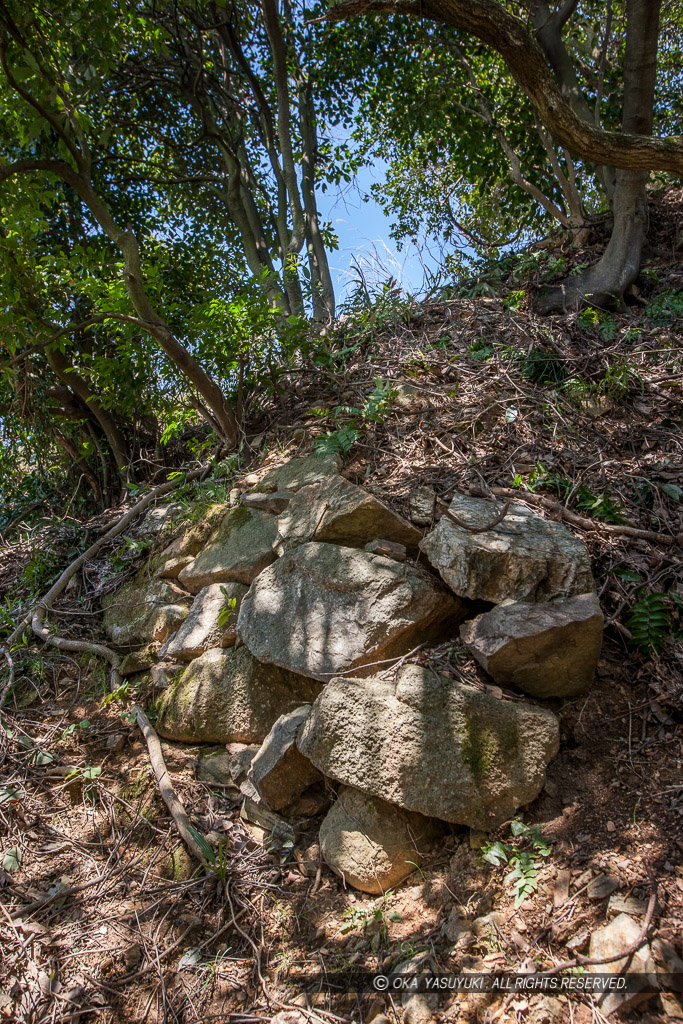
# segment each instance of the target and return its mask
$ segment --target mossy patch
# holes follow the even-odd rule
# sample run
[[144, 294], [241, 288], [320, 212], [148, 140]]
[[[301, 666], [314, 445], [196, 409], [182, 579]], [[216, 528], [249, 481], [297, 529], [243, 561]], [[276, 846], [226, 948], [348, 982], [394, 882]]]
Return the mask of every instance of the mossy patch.
[[461, 742], [462, 755], [474, 778], [478, 783], [489, 777], [496, 766], [508, 761], [519, 748], [519, 739], [515, 723], [511, 722], [494, 726], [479, 722], [473, 717], [466, 723], [464, 736]]

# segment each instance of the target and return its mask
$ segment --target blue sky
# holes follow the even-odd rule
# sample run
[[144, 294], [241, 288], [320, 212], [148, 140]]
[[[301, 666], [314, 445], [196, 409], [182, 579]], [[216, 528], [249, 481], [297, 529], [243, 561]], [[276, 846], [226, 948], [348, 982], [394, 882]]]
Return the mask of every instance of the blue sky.
[[[382, 180], [385, 168], [383, 161], [376, 161], [372, 167], [363, 167], [352, 183], [340, 192], [330, 191], [318, 194], [318, 207], [323, 220], [330, 220], [339, 238], [340, 248], [329, 255], [334, 284], [339, 300], [343, 299], [352, 281], [352, 263], [354, 258], [359, 260], [371, 283], [381, 284], [391, 275], [410, 293], [419, 293], [425, 289], [425, 277], [420, 256], [413, 244], [406, 245], [399, 251], [396, 242], [390, 238], [391, 219], [384, 214], [379, 204], [370, 195], [371, 184]], [[431, 271], [436, 270], [438, 261], [423, 252], [422, 258]], [[362, 202], [364, 194], [371, 197], [368, 202]]]

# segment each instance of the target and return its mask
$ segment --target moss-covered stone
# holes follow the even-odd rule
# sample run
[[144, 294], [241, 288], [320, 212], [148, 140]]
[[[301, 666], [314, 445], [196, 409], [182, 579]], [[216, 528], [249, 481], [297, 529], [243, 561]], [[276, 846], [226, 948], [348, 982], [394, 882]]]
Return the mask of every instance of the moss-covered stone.
[[161, 563], [159, 555], [150, 560], [127, 582], [119, 589], [105, 596], [101, 602], [104, 610], [103, 625], [110, 638], [117, 646], [125, 648], [147, 643], [153, 640], [163, 643], [178, 627], [188, 613], [192, 599], [174, 583], [156, 578], [156, 573]]
[[163, 693], [158, 704], [157, 731], [162, 737], [187, 742], [224, 743], [237, 742], [248, 743], [261, 742], [279, 716], [315, 699], [321, 688], [320, 684], [272, 665], [260, 664], [244, 646], [234, 650], [211, 649], [193, 661], [176, 682]]
[[240, 506], [231, 510], [225, 517], [206, 545], [194, 560], [179, 573], [179, 582], [191, 592], [196, 594], [205, 587], [215, 583], [234, 581], [248, 586], [258, 574], [276, 559], [273, 546], [277, 533], [277, 522], [274, 516], [264, 512], [248, 509]]
[[535, 799], [544, 784], [546, 766], [559, 747], [558, 719], [547, 709], [521, 702], [505, 701], [415, 664], [400, 668], [396, 680], [339, 678], [331, 681], [316, 701], [297, 739], [299, 749], [325, 775], [410, 810], [447, 821], [486, 830], [512, 817], [518, 807]]

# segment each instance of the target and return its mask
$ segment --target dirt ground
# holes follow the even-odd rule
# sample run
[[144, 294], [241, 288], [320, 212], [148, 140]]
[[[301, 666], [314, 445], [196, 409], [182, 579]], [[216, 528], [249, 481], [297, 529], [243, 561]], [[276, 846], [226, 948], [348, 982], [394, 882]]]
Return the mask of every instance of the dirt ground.
[[[585, 697], [551, 704], [561, 720], [561, 747], [540, 797], [519, 816], [540, 826], [551, 852], [538, 858], [537, 888], [516, 909], [505, 870], [482, 861], [481, 837], [455, 827], [407, 882], [379, 898], [351, 891], [319, 860], [316, 817], [303, 822], [295, 851], [273, 849], [240, 818], [237, 791], [198, 777], [198, 748], [164, 745], [169, 772], [195, 826], [224, 854], [208, 875], [189, 859], [159, 795], [142, 737], [127, 717], [134, 699], [148, 705], [155, 696], [148, 681], [112, 700], [101, 665], [29, 646], [3, 715], [0, 736], [0, 1021], [263, 1022], [281, 1012], [291, 1021], [418, 1021], [397, 996], [327, 987], [320, 978], [390, 970], [421, 954], [438, 971], [540, 971], [587, 952], [591, 933], [613, 917], [619, 899], [646, 929], [658, 970], [678, 973], [671, 953], [683, 959], [683, 652], [680, 641], [683, 411], [679, 314], [654, 322], [638, 300], [607, 322], [577, 316], [544, 320], [500, 297], [452, 298], [393, 309], [351, 330], [346, 360], [312, 367], [253, 422], [253, 455], [238, 470], [293, 456], [348, 423], [359, 427], [343, 471], [405, 514], [414, 488], [429, 484], [444, 500], [458, 490], [514, 489], [537, 513], [564, 521], [588, 545], [607, 622], [603, 652], [594, 686]], [[600, 1022], [606, 1018], [594, 996], [485, 996], [460, 993], [428, 1008], [435, 1021]], [[97, 590], [114, 553], [107, 551], [58, 607], [53, 628], [80, 637], [98, 636]], [[0, 556], [0, 585], [7, 600], [20, 586], [40, 544], [82, 550], [83, 543], [52, 525], [44, 532], [14, 535]], [[654, 295], [683, 289], [683, 275], [662, 221], [660, 246], [649, 264]], [[609, 1017], [647, 1021], [683, 1018], [681, 985]], [[633, 606], [655, 592], [669, 596], [666, 627], [639, 646]], [[419, 652], [420, 660], [445, 657], [453, 673], [486, 682], [456, 639], [444, 649]], [[358, 414], [379, 380], [399, 390], [376, 421]], [[453, 937], [456, 916], [470, 923], [493, 912], [498, 915], [464, 948]], [[78, 526], [81, 539], [98, 526], [95, 522]], [[510, 840], [507, 825], [489, 839]], [[623, 525], [655, 537], [628, 535]]]

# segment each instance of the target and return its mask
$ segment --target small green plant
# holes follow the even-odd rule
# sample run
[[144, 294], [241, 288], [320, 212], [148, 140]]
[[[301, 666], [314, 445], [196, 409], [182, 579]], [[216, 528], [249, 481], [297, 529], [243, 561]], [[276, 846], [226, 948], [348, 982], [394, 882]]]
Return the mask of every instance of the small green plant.
[[625, 522], [621, 509], [615, 500], [607, 492], [596, 496], [588, 487], [582, 485], [576, 493], [576, 507], [586, 511], [593, 517], [608, 523], [620, 524]]
[[221, 592], [224, 598], [224, 605], [220, 610], [218, 616], [218, 625], [220, 629], [226, 626], [233, 616], [235, 611], [237, 602], [236, 599], [229, 596], [225, 587], [221, 586]]
[[361, 417], [364, 421], [381, 422], [389, 411], [397, 395], [397, 389], [389, 383], [377, 378], [374, 381], [374, 389], [367, 397], [361, 411]]
[[504, 308], [509, 312], [519, 312], [523, 307], [526, 297], [526, 292], [523, 290], [516, 290], [518, 291], [513, 291], [507, 295], [504, 301]]
[[375, 951], [387, 943], [388, 935], [387, 923], [391, 921], [401, 921], [401, 914], [397, 911], [388, 909], [387, 901], [393, 894], [393, 890], [388, 890], [372, 908], [351, 907], [342, 914], [345, 923], [341, 926], [341, 934], [347, 934], [356, 929], [366, 932], [371, 925], [371, 948]]
[[113, 571], [117, 573], [123, 571], [132, 563], [149, 551], [152, 548], [154, 541], [150, 538], [137, 539], [126, 537], [121, 545], [111, 558], [111, 567]]
[[660, 653], [664, 644], [669, 640], [677, 641], [683, 638], [683, 630], [680, 625], [680, 614], [683, 609], [683, 600], [677, 594], [657, 592], [642, 596], [642, 589], [637, 592], [639, 598], [633, 606], [625, 624], [632, 635], [630, 641], [632, 645], [646, 652]]
[[470, 357], [477, 362], [482, 362], [487, 360], [493, 356], [495, 351], [493, 347], [482, 339], [479, 339], [469, 346], [470, 352]]
[[130, 696], [130, 682], [127, 680], [114, 690], [105, 694], [100, 703], [102, 708], [106, 707], [114, 701], [119, 701], [126, 702]]
[[542, 836], [539, 825], [529, 826], [519, 820], [514, 820], [510, 827], [514, 843], [496, 841], [485, 844], [482, 848], [482, 860], [496, 867], [507, 866], [511, 869], [505, 877], [505, 883], [511, 886], [511, 893], [515, 899], [515, 907], [519, 907], [524, 900], [536, 890], [538, 871], [541, 862], [539, 858], [548, 857], [551, 852], [551, 840], [547, 840]]
[[608, 366], [602, 379], [598, 385], [599, 392], [614, 399], [622, 399], [632, 390], [634, 386], [642, 389], [643, 382], [639, 373], [624, 360], [618, 360]]
[[597, 327], [597, 328], [605, 341], [613, 340], [617, 333], [617, 327], [615, 319], [611, 314], [604, 311], [589, 307], [581, 312], [578, 317], [578, 322], [585, 327]]
[[313, 442], [313, 449], [316, 454], [320, 455], [339, 454], [344, 455], [348, 453], [360, 436], [360, 431], [351, 425], [345, 425], [338, 430], [331, 432], [327, 432]]
[[74, 734], [77, 728], [84, 732], [90, 728], [90, 722], [84, 719], [78, 723], [72, 723], [63, 730], [62, 735], [62, 740]]
[[648, 305], [645, 311], [645, 315], [655, 326], [665, 326], [673, 323], [683, 317], [683, 291], [664, 291], [657, 295]]
[[566, 371], [562, 363], [556, 354], [541, 348], [536, 347], [531, 349], [524, 359], [521, 368], [522, 375], [538, 385], [545, 385], [556, 386], [564, 382], [566, 378]]

